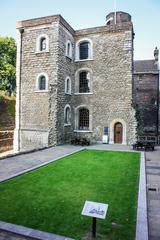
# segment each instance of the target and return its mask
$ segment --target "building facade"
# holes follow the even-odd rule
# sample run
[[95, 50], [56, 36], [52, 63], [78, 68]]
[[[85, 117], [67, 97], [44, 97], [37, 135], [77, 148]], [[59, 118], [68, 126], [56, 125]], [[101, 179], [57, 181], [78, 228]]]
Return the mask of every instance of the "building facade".
[[60, 15], [57, 15], [35, 19], [17, 22], [18, 36], [17, 65], [17, 92], [16, 115], [16, 127], [14, 137], [14, 151], [21, 151], [46, 147], [69, 142], [74, 137], [87, 137], [93, 142], [100, 142], [104, 133], [108, 135], [108, 140], [110, 144], [132, 144], [136, 138], [136, 130], [137, 122], [135, 116], [135, 111], [132, 106], [133, 86], [133, 43], [134, 33], [130, 15], [123, 12], [116, 12], [116, 19], [114, 13], [110, 13], [106, 18], [106, 24], [103, 26], [80, 30], [75, 31]]
[[137, 131], [138, 136], [151, 137], [158, 138], [157, 140], [159, 139], [160, 131], [159, 127], [160, 123], [159, 108], [159, 78], [159, 60], [158, 58], [159, 52], [157, 48], [154, 51], [154, 59], [150, 60], [142, 60], [134, 61], [134, 70], [133, 93], [133, 100], [135, 107], [138, 122]]

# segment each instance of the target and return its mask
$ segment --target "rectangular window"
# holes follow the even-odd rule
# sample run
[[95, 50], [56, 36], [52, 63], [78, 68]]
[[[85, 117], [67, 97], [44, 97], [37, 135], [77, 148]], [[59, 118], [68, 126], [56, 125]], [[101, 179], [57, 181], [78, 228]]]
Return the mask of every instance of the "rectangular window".
[[82, 59], [88, 59], [88, 55], [89, 57], [88, 52], [89, 50], [89, 46], [88, 42], [84, 42], [80, 44], [80, 59], [84, 60]]
[[84, 72], [81, 72], [79, 76], [79, 92], [81, 93], [85, 93], [90, 91], [89, 88], [88, 84], [89, 86], [89, 80], [87, 78], [88, 74], [85, 70]]

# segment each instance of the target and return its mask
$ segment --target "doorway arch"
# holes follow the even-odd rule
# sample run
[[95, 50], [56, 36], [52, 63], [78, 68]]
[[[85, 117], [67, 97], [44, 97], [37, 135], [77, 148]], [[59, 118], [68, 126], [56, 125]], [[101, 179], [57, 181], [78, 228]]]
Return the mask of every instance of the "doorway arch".
[[116, 118], [118, 119], [114, 119], [110, 124], [109, 135], [109, 144], [112, 144], [116, 143], [115, 140], [115, 128], [116, 124], [120, 123], [122, 126], [122, 137], [121, 144], [125, 144], [123, 145], [127, 144], [126, 139], [126, 133], [127, 131], [126, 126], [126, 122], [122, 119]]

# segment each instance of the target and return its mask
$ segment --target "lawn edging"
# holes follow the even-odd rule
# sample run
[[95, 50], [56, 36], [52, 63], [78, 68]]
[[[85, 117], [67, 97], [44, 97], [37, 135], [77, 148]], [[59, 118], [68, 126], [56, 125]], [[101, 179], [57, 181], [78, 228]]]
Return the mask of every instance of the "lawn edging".
[[147, 201], [146, 186], [146, 182], [145, 165], [145, 157], [144, 152], [141, 152], [140, 167], [140, 175], [139, 184], [138, 201], [137, 213], [136, 230], [136, 240], [148, 240], [148, 226], [147, 209]]
[[19, 235], [20, 238], [20, 236], [32, 238], [40, 240], [75, 240], [67, 237], [54, 234], [37, 230], [21, 226], [13, 224], [0, 221], [0, 230], [6, 232], [13, 234]]

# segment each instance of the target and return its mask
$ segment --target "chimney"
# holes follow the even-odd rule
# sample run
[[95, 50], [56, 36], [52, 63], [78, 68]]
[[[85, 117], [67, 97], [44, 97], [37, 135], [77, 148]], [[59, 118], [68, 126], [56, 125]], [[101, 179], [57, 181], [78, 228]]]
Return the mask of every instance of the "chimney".
[[159, 51], [157, 47], [156, 47], [154, 51], [154, 54], [155, 62], [158, 62], [159, 58]]

